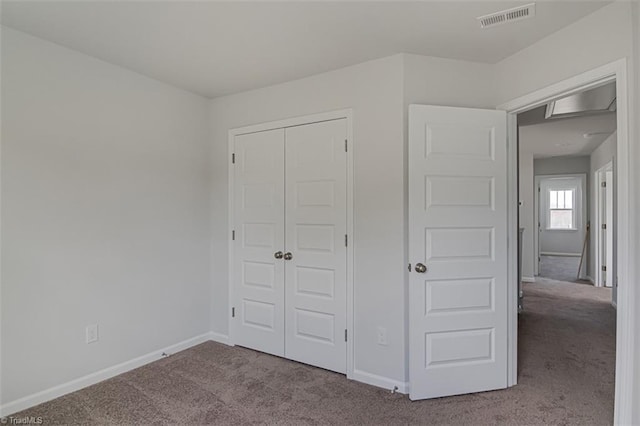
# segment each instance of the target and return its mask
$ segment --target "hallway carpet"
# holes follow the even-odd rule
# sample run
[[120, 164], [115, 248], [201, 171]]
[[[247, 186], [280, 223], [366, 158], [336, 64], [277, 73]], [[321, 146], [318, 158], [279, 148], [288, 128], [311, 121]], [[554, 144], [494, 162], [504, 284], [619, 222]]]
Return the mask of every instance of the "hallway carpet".
[[[590, 284], [587, 281], [579, 280], [577, 278], [578, 269], [580, 265], [580, 257], [566, 256], [558, 256], [540, 255], [539, 274], [540, 277], [554, 280]], [[583, 273], [585, 269], [583, 264]]]
[[544, 280], [538, 283], [525, 283], [525, 310], [520, 317], [519, 384], [510, 389], [422, 401], [411, 402], [407, 396], [346, 379], [341, 375], [246, 349], [207, 342], [114, 378], [19, 413], [13, 417], [42, 416], [45, 424], [163, 425], [168, 424], [193, 425], [218, 424], [222, 425], [261, 424], [321, 425], [338, 424], [374, 425], [401, 424], [489, 425], [496, 424], [543, 425], [600, 425], [611, 424], [613, 419], [615, 315], [610, 303], [611, 290], [576, 284]]

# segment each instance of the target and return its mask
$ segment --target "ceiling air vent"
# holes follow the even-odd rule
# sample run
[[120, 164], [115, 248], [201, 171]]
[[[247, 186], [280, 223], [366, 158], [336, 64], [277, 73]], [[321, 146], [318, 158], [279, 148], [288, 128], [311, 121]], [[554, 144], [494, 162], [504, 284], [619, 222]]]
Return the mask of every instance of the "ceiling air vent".
[[530, 4], [486, 15], [476, 18], [480, 22], [481, 28], [487, 28], [503, 24], [508, 22], [512, 22], [530, 18], [535, 16], [535, 2]]

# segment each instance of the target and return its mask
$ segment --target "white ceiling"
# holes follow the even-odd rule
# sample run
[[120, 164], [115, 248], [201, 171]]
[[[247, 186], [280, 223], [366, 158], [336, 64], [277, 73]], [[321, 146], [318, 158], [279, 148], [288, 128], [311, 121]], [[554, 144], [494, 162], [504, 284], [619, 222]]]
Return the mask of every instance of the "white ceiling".
[[[616, 113], [606, 113], [602, 114], [570, 118], [548, 120], [539, 124], [520, 126], [519, 131], [520, 150], [532, 153], [535, 158], [542, 158], [562, 156], [568, 156], [589, 155], [610, 135], [616, 130]], [[588, 137], [584, 135], [590, 133], [599, 133]]]
[[375, 2], [282, 2], [100, 1], [50, 1], [2, 1], [2, 24], [57, 43], [205, 96], [213, 97], [287, 81], [398, 53], [409, 53], [494, 63], [600, 8], [609, 2], [543, 1], [537, 3], [537, 17], [481, 31], [475, 17], [527, 3], [519, 1]]

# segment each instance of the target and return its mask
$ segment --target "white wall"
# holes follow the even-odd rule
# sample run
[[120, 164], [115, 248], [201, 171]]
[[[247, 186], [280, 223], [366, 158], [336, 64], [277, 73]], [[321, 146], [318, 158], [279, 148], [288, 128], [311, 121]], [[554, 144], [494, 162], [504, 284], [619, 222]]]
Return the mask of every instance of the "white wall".
[[522, 245], [522, 277], [529, 280], [534, 279], [535, 273], [534, 265], [536, 256], [534, 245], [534, 240], [536, 229], [534, 218], [535, 205], [534, 194], [534, 163], [533, 154], [521, 149], [519, 153], [519, 227], [524, 229]]
[[497, 105], [501, 104], [550, 85], [622, 58], [631, 58], [632, 52], [631, 2], [619, 1], [606, 6], [578, 21], [554, 33], [534, 44], [499, 62], [495, 67], [496, 79]]
[[[597, 206], [596, 203], [596, 192], [600, 190], [596, 178], [596, 171], [612, 161], [615, 167], [617, 143], [617, 132], [615, 132], [605, 140], [599, 147], [594, 150], [590, 156], [590, 178], [593, 183], [590, 195], [590, 216], [594, 222], [593, 232], [600, 232], [596, 227], [595, 219]], [[589, 276], [595, 279], [596, 275], [595, 266], [596, 244], [595, 233], [590, 240], [590, 249]], [[615, 246], [615, 237], [616, 227], [614, 222], [610, 228], [614, 236], [614, 248]], [[613, 185], [608, 185], [607, 189], [615, 192], [615, 178]], [[613, 290], [613, 300], [616, 301], [616, 288], [614, 285]], [[614, 218], [616, 214], [615, 207], [615, 196], [614, 199]], [[614, 276], [616, 272], [614, 268]]]
[[[637, 118], [631, 120], [630, 145], [630, 169], [631, 175], [630, 184], [636, 189], [634, 198], [629, 201], [634, 213], [630, 218], [632, 225], [632, 240], [637, 254], [640, 247], [640, 203], [640, 198], [637, 194], [637, 188], [640, 188], [640, 145], [640, 121], [637, 116], [640, 111], [640, 3], [634, 2], [632, 11], [633, 29], [633, 52], [634, 56], [633, 71], [630, 75], [631, 91], [630, 103], [631, 107], [630, 116]], [[635, 355], [632, 367], [635, 374], [634, 391], [630, 401], [640, 401], [640, 361], [638, 355], [640, 351], [640, 340], [637, 336], [640, 329], [640, 290], [637, 279], [639, 270], [636, 261], [631, 260], [636, 285], [634, 294], [635, 300], [630, 302], [635, 308], [635, 326], [636, 334], [633, 351]], [[632, 404], [631, 420], [632, 424], [640, 424], [640, 404]]]
[[[209, 293], [208, 118], [206, 100], [140, 75], [16, 31], [2, 27], [2, 77], [1, 240], [2, 404], [9, 402], [205, 333], [209, 331]], [[85, 344], [85, 325], [99, 323], [99, 342]]]

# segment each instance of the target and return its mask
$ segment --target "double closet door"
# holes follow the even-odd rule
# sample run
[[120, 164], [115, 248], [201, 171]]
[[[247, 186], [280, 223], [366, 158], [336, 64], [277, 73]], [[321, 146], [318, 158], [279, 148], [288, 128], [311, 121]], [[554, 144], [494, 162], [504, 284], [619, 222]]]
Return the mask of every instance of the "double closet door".
[[342, 373], [346, 373], [346, 334], [347, 220], [347, 156], [345, 150], [347, 119], [340, 119], [239, 135], [234, 138], [233, 229], [233, 311], [232, 325], [235, 344]]

